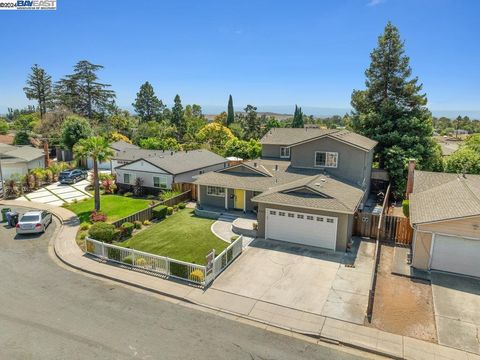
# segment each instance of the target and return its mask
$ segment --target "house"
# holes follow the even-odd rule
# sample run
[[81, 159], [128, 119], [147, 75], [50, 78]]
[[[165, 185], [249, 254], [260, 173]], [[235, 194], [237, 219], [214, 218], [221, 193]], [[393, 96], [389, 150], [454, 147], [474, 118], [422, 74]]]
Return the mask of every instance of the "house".
[[409, 212], [410, 222], [414, 230], [414, 235], [412, 247], [412, 266], [419, 269], [428, 270], [438, 270], [480, 277], [480, 175], [475, 175], [447, 173], [439, 173], [414, 170], [414, 163], [410, 167], [408, 182], [410, 208]]
[[[131, 149], [139, 149], [139, 147], [133, 144], [121, 140], [112, 143], [109, 145], [110, 149], [114, 152], [113, 158], [116, 158], [119, 153]], [[107, 161], [101, 162], [97, 165], [100, 170], [109, 170], [113, 172], [114, 168], [120, 164], [112, 159]], [[93, 161], [90, 157], [87, 161], [86, 166], [89, 170], [93, 168]]]
[[273, 128], [261, 139], [262, 149], [262, 158], [197, 176], [198, 196], [197, 201], [199, 214], [203, 211], [215, 211], [219, 213], [230, 210], [252, 211], [256, 213], [258, 224], [257, 235], [269, 239], [280, 240], [341, 251], [345, 250], [351, 238], [354, 214], [357, 210], [362, 208], [369, 194], [373, 152], [376, 142], [347, 130], [341, 130], [310, 128], [299, 129], [289, 128]]
[[43, 149], [39, 149], [28, 145], [24, 146], [16, 146], [4, 144], [0, 144], [0, 170], [4, 181], [13, 175], [25, 176], [30, 170], [37, 168], [45, 168], [45, 164], [46, 158]]
[[116, 183], [119, 188], [124, 191], [131, 191], [132, 187], [135, 183], [137, 178], [141, 178], [146, 192], [155, 194], [162, 190], [172, 189], [174, 184], [191, 184], [194, 180], [194, 176], [207, 172], [222, 169], [227, 166], [227, 160], [224, 158], [208, 150], [176, 151], [150, 150], [129, 148], [118, 152], [112, 160], [112, 165], [116, 174]]

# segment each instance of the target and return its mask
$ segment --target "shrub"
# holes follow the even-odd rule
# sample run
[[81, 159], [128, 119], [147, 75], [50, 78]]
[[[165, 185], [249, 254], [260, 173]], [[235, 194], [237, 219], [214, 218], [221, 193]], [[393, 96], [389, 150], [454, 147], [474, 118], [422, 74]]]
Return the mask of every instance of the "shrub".
[[133, 195], [133, 193], [131, 192], [125, 192], [123, 195], [123, 196], [128, 197], [132, 197]]
[[176, 190], [165, 190], [167, 191], [163, 191], [159, 196], [161, 201], [165, 201], [175, 197], [181, 194], [181, 192]]
[[88, 233], [90, 237], [96, 240], [110, 243], [111, 242], [115, 239], [115, 229], [114, 225], [105, 223], [106, 222], [96, 222], [89, 228]]
[[123, 233], [126, 237], [130, 237], [132, 235], [134, 228], [135, 225], [132, 223], [130, 222], [126, 222], [122, 224], [121, 227]]
[[167, 207], [167, 215], [172, 215], [173, 213], [174, 208], [172, 207]]
[[176, 205], [173, 206], [173, 211], [177, 212], [176, 211], [178, 210], [178, 206]]
[[89, 223], [85, 222], [84, 222], [80, 224], [80, 230], [83, 230], [84, 231], [89, 229], [91, 225]]
[[161, 205], [157, 206], [152, 209], [153, 218], [159, 219], [160, 220], [165, 218], [167, 214], [168, 210], [167, 206]]
[[403, 214], [408, 218], [409, 216], [409, 200], [403, 200], [402, 205]]
[[255, 222], [252, 224], [253, 230], [258, 230], [258, 224], [259, 223]]
[[143, 223], [144, 226], [148, 226], [152, 224], [151, 223], [149, 220], [145, 220]]
[[188, 279], [188, 266], [180, 263], [172, 262], [170, 264], [170, 273], [172, 276], [176, 276], [183, 279]]
[[204, 281], [204, 276], [203, 272], [199, 269], [195, 269], [197, 270], [193, 270], [190, 274], [189, 279], [196, 282], [200, 283]]
[[81, 240], [84, 240], [86, 238], [87, 232], [85, 231], [81, 231], [80, 234], [80, 236], [79, 236]]
[[149, 200], [155, 200], [156, 198], [156, 196], [154, 195], [149, 194], [146, 198]]
[[140, 221], [134, 221], [134, 228], [137, 229], [141, 229], [142, 227], [142, 222]]
[[90, 220], [92, 223], [101, 222], [106, 222], [107, 218], [107, 215], [103, 213], [93, 211], [90, 216]]
[[107, 253], [109, 259], [118, 261], [122, 261], [121, 254], [121, 253], [120, 249], [112, 248], [108, 248]]
[[133, 259], [132, 255], [127, 255], [129, 256], [124, 257], [122, 260], [123, 263], [127, 263], [128, 264], [133, 265]]
[[184, 202], [182, 202], [178, 204], [178, 208], [181, 209], [185, 209], [186, 205]]
[[137, 177], [136, 179], [135, 177], [135, 182], [133, 186], [133, 192], [135, 196], [139, 197], [143, 195], [143, 182], [144, 184], [143, 178]]
[[91, 242], [87, 242], [86, 252], [87, 251], [89, 253], [95, 253], [95, 244]]
[[101, 186], [103, 189], [105, 194], [113, 194], [117, 187], [115, 184], [113, 179], [108, 178], [103, 180], [102, 179]]
[[135, 265], [145, 267], [147, 264], [147, 260], [144, 258], [140, 258], [142, 257], [138, 258], [137, 258], [135, 262]]
[[119, 241], [121, 239], [123, 232], [121, 229], [117, 228], [116, 228], [114, 232], [113, 239], [113, 241]]

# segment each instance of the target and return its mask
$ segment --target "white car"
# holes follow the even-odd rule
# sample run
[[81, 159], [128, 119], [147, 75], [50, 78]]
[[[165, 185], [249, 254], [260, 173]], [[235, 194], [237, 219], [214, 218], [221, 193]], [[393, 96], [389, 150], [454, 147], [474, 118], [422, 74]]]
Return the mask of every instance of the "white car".
[[41, 233], [45, 232], [46, 228], [51, 224], [52, 220], [52, 214], [47, 211], [29, 211], [22, 216], [16, 226], [16, 234], [24, 234]]

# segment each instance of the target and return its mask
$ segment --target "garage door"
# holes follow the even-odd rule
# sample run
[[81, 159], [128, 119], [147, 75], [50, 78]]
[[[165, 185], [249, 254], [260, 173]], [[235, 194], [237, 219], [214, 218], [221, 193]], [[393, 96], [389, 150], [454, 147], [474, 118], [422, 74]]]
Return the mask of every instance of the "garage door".
[[298, 212], [284, 211], [273, 209], [266, 209], [266, 238], [285, 241], [335, 250], [338, 218], [334, 217], [330, 217]]
[[474, 240], [458, 237], [435, 234], [434, 241], [431, 268], [432, 269], [456, 273], [480, 277], [480, 240]]

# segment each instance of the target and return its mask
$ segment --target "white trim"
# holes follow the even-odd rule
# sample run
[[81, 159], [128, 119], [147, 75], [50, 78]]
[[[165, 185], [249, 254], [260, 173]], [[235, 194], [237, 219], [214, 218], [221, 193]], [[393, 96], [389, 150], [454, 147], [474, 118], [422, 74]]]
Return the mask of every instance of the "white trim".
[[437, 220], [425, 222], [419, 222], [411, 224], [412, 225], [423, 225], [434, 224], [443, 222], [454, 221], [465, 219], [469, 219], [477, 217], [480, 217], [480, 214], [475, 214], [477, 215], [461, 216], [452, 218]]
[[[122, 183], [125, 184], [131, 185], [131, 173], [125, 172], [124, 171], [123, 176]], [[128, 176], [128, 182], [125, 181], [125, 176]]]
[[201, 196], [200, 198], [201, 194], [200, 196], [201, 192], [201, 189], [199, 184], [197, 184], [197, 203], [201, 204]]
[[432, 237], [430, 251], [430, 255], [428, 264], [428, 268], [429, 270], [431, 269], [431, 265], [433, 258], [433, 254], [435, 238], [436, 233], [432, 233]]
[[[368, 149], [357, 145], [350, 142], [345, 141], [336, 137], [331, 136], [331, 134], [325, 134], [309, 139], [305, 140], [295, 143], [289, 145], [289, 147], [292, 147], [300, 145], [326, 137], [331, 138], [329, 139], [335, 140], [350, 146], [366, 152], [369, 152], [375, 148], [378, 143], [378, 142], [372, 147]], [[277, 144], [265, 144], [268, 145], [279, 145]]]
[[228, 188], [224, 188], [225, 194], [225, 209], [228, 210]]
[[[314, 156], [314, 162], [313, 166], [316, 168], [338, 168], [338, 161], [339, 159], [338, 152], [320, 151], [315, 151]], [[324, 153], [325, 155], [325, 165], [317, 165], [316, 163], [317, 153]], [[336, 157], [336, 159], [335, 166], [328, 166], [327, 163], [327, 159], [328, 155], [332, 155], [333, 153]]]
[[[279, 147], [280, 153], [280, 158], [289, 159], [290, 157], [290, 147], [286, 146], [281, 146]], [[287, 152], [286, 150], [288, 150], [288, 157], [287, 155], [283, 155], [282, 157], [282, 151], [283, 149], [287, 149], [284, 151]]]
[[[304, 206], [285, 204], [286, 203], [267, 202], [259, 200], [254, 200], [254, 202], [263, 204], [272, 205], [295, 208], [306, 209], [312, 211], [321, 211], [333, 213], [337, 213], [350, 215], [354, 215], [356, 211], [356, 210], [352, 211], [348, 211], [336, 210], [324, 208], [317, 208]], [[356, 208], [357, 209], [358, 207], [358, 203]], [[289, 210], [284, 210], [287, 211]]]
[[243, 190], [243, 201], [244, 199], [243, 203], [244, 201], [243, 207], [243, 211], [246, 212], [246, 192], [247, 191]]
[[226, 188], [221, 186], [217, 186], [207, 185], [207, 187], [206, 192], [207, 196], [221, 197], [225, 197], [226, 196], [225, 192], [224, 194], [215, 194], [209, 193], [209, 188], [214, 188], [223, 189], [225, 190]]

